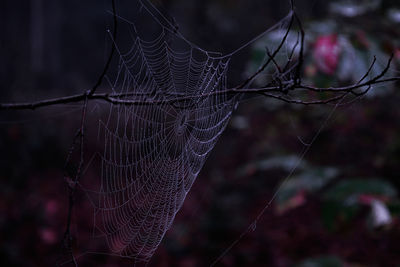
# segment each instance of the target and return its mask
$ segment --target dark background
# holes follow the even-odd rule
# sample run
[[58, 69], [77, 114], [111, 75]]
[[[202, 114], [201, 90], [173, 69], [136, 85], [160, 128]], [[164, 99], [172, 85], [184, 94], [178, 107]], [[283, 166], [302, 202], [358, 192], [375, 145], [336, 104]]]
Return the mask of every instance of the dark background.
[[[381, 200], [391, 213], [392, 222], [379, 228], [370, 225], [371, 207], [367, 202], [349, 208], [345, 199], [330, 202], [328, 194], [338, 183], [356, 178], [364, 180], [376, 179], [378, 188], [389, 183], [394, 190], [400, 189], [399, 172], [400, 168], [399, 99], [398, 86], [393, 87], [387, 93], [362, 99], [350, 105], [338, 108], [306, 155], [302, 166], [291, 176], [296, 182], [299, 175], [322, 177], [324, 168], [333, 168], [337, 173], [334, 178], [316, 190], [310, 190], [304, 185], [280, 198], [269, 207], [253, 229], [220, 262], [220, 266], [294, 266], [305, 261], [320, 262], [313, 266], [400, 266], [400, 229], [398, 196], [355, 185], [348, 190], [364, 198]], [[221, 254], [250, 224], [272, 197], [287, 174], [290, 157], [299, 157], [304, 146], [300, 140], [309, 143], [332, 110], [332, 106], [301, 107], [258, 98], [243, 102], [208, 160], [175, 220], [149, 265], [154, 266], [207, 266]], [[71, 104], [30, 111], [0, 111], [0, 261], [5, 266], [50, 266], [56, 263], [65, 226], [68, 204], [68, 195], [63, 173], [67, 152], [80, 121], [80, 104]], [[1, 0], [0, 5], [0, 102], [31, 101], [79, 93], [92, 87], [102, 70], [110, 49], [111, 42], [106, 30], [112, 28], [111, 1], [79, 1], [43, 0], [19, 1]], [[207, 50], [228, 53], [275, 23], [288, 13], [289, 5], [284, 1], [209, 0], [205, 1], [183, 0], [153, 1], [165, 12], [175, 19], [185, 37]], [[306, 26], [320, 20], [341, 20], [344, 26], [335, 33], [362, 31], [381, 53], [386, 54], [400, 50], [398, 24], [387, 19], [387, 11], [396, 6], [396, 1], [383, 1], [377, 9], [355, 18], [343, 18], [329, 11], [329, 0], [296, 1], [297, 9]], [[90, 232], [92, 214], [83, 193], [78, 192], [73, 228], [77, 238], [74, 242], [76, 256], [85, 251], [85, 238]], [[86, 254], [78, 259], [81, 266], [127, 266], [133, 264], [129, 260], [98, 254]], [[253, 52], [245, 50], [230, 67], [237, 73], [244, 73]], [[311, 83], [327, 85], [337, 77], [318, 72], [308, 78]], [[129, 17], [131, 1], [117, 1], [117, 11]], [[243, 76], [231, 77], [230, 84], [237, 84]], [[311, 50], [317, 33], [310, 42]], [[90, 177], [92, 171], [88, 169], [85, 174]]]

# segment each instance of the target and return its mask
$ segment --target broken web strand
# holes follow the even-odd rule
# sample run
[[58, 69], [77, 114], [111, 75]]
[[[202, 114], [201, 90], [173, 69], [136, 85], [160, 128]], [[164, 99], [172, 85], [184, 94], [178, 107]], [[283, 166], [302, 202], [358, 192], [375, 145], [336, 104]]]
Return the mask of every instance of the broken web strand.
[[[346, 97], [343, 97], [338, 103], [334, 104], [330, 112], [329, 112], [319, 128], [312, 138], [310, 142], [306, 143], [298, 137], [299, 141], [303, 146], [303, 150], [300, 154], [300, 156], [291, 169], [288, 174], [280, 183], [270, 199], [266, 203], [256, 216], [242, 233], [227, 247], [216, 258], [209, 266], [214, 266], [220, 262], [247, 234], [251, 232], [256, 230], [258, 222], [265, 213], [269, 208], [284, 186], [291, 178], [300, 165], [303, 160], [313, 145], [320, 135], [322, 131], [326, 126], [331, 119], [338, 108], [343, 105], [347, 105], [352, 102], [345, 103]], [[297, 49], [300, 49], [299, 44], [299, 35], [296, 42], [290, 41], [290, 32], [288, 37], [285, 41], [282, 49], [278, 52], [278, 56], [280, 54], [287, 58], [285, 60], [293, 60], [293, 52], [296, 52]], [[268, 80], [272, 80], [276, 77], [284, 78], [280, 72], [276, 69], [271, 73], [264, 74]], [[248, 82], [250, 87], [254, 80]], [[265, 57], [262, 62], [264, 62], [269, 58]], [[282, 30], [278, 28], [277, 31]], [[290, 30], [290, 25], [289, 28], [286, 30]], [[347, 96], [350, 93], [346, 93]], [[260, 95], [255, 97], [261, 97]], [[295, 69], [296, 65], [293, 66]], [[268, 47], [265, 48], [268, 50]]]
[[309, 143], [305, 143], [302, 141], [303, 149], [300, 156], [291, 169], [288, 174], [280, 183], [270, 199], [266, 203], [257, 215], [244, 231], [240, 234], [238, 238], [233, 241], [209, 266], [214, 266], [222, 260], [230, 251], [234, 247], [249, 233], [256, 230], [257, 226], [257, 223], [269, 208], [282, 189], [285, 185], [291, 178], [302, 162], [305, 157], [328, 123], [332, 118], [338, 107], [344, 102], [345, 98], [336, 103], [326, 117], [317, 131]]

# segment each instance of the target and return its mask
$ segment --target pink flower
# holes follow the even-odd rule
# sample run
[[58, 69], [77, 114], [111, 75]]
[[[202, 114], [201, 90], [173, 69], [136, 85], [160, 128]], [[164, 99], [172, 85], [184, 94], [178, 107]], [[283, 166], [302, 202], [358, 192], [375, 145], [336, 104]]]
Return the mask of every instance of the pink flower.
[[322, 72], [329, 75], [333, 75], [335, 72], [338, 64], [340, 52], [340, 47], [337, 38], [337, 34], [327, 35], [318, 37], [314, 45], [313, 55], [317, 68]]

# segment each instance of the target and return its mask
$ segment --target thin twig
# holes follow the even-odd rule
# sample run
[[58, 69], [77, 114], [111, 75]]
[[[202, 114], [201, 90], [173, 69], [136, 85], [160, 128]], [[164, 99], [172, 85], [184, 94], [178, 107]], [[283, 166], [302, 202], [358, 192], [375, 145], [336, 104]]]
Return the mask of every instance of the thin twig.
[[65, 169], [67, 168], [71, 160], [72, 155], [75, 149], [76, 143], [79, 142], [79, 148], [80, 158], [77, 170], [72, 180], [67, 173], [65, 176], [65, 180], [67, 181], [68, 191], [68, 209], [66, 227], [63, 238], [62, 243], [62, 249], [63, 251], [67, 250], [68, 253], [70, 253], [71, 260], [75, 266], [78, 266], [76, 261], [72, 252], [72, 243], [71, 226], [73, 209], [75, 202], [75, 196], [76, 186], [78, 183], [82, 172], [81, 172], [84, 162], [84, 134], [86, 115], [88, 101], [86, 97], [83, 105], [81, 119], [81, 123], [77, 133], [74, 138], [73, 142], [69, 150], [66, 161], [65, 165]]
[[365, 79], [369, 76], [370, 73], [376, 62], [376, 56], [374, 56], [373, 59], [372, 64], [371, 62], [370, 66], [367, 71], [364, 75], [357, 83], [358, 84], [359, 84]]
[[[115, 52], [115, 47], [114, 43], [112, 44], [111, 45], [111, 51], [109, 55], [108, 59], [103, 70], [98, 79], [96, 83], [88, 93], [88, 95], [93, 95], [97, 89], [101, 84], [108, 70], [112, 60], [113, 56]], [[113, 40], [115, 41], [117, 37], [117, 15], [116, 11], [115, 0], [111, 0], [112, 4], [113, 16], [114, 29], [113, 30]]]
[[[300, 30], [300, 46], [299, 61], [298, 59], [296, 70], [295, 77], [294, 81], [295, 85], [301, 84], [302, 79], [300, 78], [302, 77], [301, 72], [303, 66], [304, 60], [304, 48], [305, 36], [305, 32], [301, 21], [296, 12], [294, 12], [294, 16], [299, 26]], [[294, 6], [291, 7], [294, 8]]]
[[282, 48], [288, 36], [292, 26], [294, 18], [292, 14], [292, 16], [290, 20], [289, 25], [282, 40], [278, 46], [266, 62], [252, 75], [246, 79], [243, 83], [236, 87], [236, 89], [240, 89], [244, 88], [254, 80], [260, 73], [264, 71], [267, 66], [269, 65], [272, 60]]

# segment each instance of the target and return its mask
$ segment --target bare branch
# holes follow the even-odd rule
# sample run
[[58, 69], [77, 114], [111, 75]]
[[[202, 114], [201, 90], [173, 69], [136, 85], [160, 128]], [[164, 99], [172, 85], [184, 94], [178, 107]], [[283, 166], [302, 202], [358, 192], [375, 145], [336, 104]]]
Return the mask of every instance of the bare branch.
[[276, 61], [272, 54], [270, 52], [268, 48], [266, 49], [266, 53], [268, 57], [268, 59], [272, 61], [276, 69], [278, 70], [279, 74], [282, 74], [282, 70], [278, 63]]
[[86, 92], [84, 94], [62, 97], [51, 99], [43, 100], [35, 102], [25, 103], [10, 103], [0, 104], [0, 110], [33, 110], [42, 107], [51, 106], [61, 104], [66, 104], [70, 103], [79, 102], [85, 99]]
[[343, 93], [339, 95], [325, 100], [305, 101], [300, 100], [290, 99], [286, 97], [272, 94], [264, 93], [262, 94], [263, 96], [274, 98], [283, 101], [287, 103], [294, 104], [309, 105], [326, 104], [335, 102], [340, 100], [344, 98], [349, 93]]
[[[228, 94], [232, 95], [243, 94], [260, 94], [267, 97], [271, 97], [288, 103], [308, 105], [321, 104], [326, 104], [340, 100], [346, 95], [351, 94], [357, 97], [361, 96], [367, 93], [373, 85], [383, 83], [400, 81], [400, 77], [396, 77], [384, 78], [390, 68], [393, 59], [393, 55], [391, 55], [385, 68], [376, 76], [366, 80], [376, 63], [376, 56], [373, 60], [366, 73], [360, 79], [357, 83], [348, 86], [320, 88], [309, 85], [303, 83], [301, 77], [301, 70], [304, 63], [304, 45], [305, 33], [301, 22], [292, 5], [292, 16], [284, 36], [276, 49], [272, 53], [268, 50], [266, 51], [267, 57], [266, 61], [255, 73], [251, 75], [242, 83], [235, 87], [213, 92], [189, 95], [175, 93], [171, 94], [165, 94], [156, 98], [154, 94], [146, 93], [130, 93], [112, 94], [104, 93], [96, 94], [95, 92], [105, 75], [115, 50], [114, 45], [103, 72], [100, 76], [98, 82], [91, 90], [81, 94], [26, 103], [6, 103], [0, 104], [0, 110], [26, 110], [62, 104], [74, 103], [84, 101], [99, 100], [118, 105], [159, 105], [168, 104], [178, 108], [189, 108], [207, 97]], [[288, 37], [288, 36], [295, 20], [299, 27], [300, 36], [291, 50], [289, 58], [284, 67], [279, 66], [275, 58], [282, 48]], [[253, 88], [246, 87], [257, 77], [262, 73], [271, 62], [278, 71], [272, 82], [264, 86]], [[316, 92], [327, 92], [335, 95], [327, 99], [319, 99], [311, 101], [306, 101], [299, 99], [294, 99], [288, 94], [297, 91], [305, 91]], [[114, 39], [117, 31], [116, 22], [117, 15], [116, 13], [114, 0], [112, 0], [114, 15]], [[299, 46], [300, 50], [297, 61], [294, 65], [290, 63], [295, 55], [294, 51]]]
[[[91, 100], [102, 100], [113, 104], [128, 105], [157, 105], [168, 104], [192, 100], [197, 100], [217, 95], [232, 94], [257, 94], [266, 93], [264, 96], [273, 97], [267, 93], [274, 92], [284, 92], [283, 89], [287, 91], [294, 91], [300, 89], [317, 92], [330, 92], [334, 93], [349, 92], [357, 96], [364, 93], [357, 92], [354, 90], [367, 86], [371, 86], [376, 84], [400, 81], [400, 77], [394, 77], [383, 79], [376, 79], [376, 77], [363, 83], [342, 87], [335, 87], [321, 88], [303, 84], [295, 85], [292, 81], [286, 82], [282, 82], [282, 85], [289, 85], [284, 87], [280, 86], [273, 86], [257, 88], [245, 88], [241, 89], [233, 88], [203, 94], [180, 96], [171, 98], [157, 99], [151, 98], [151, 95], [144, 94], [136, 99], [123, 99], [131, 94], [95, 94], [91, 95], [83, 94], [51, 99], [28, 103], [10, 103], [0, 104], [0, 110], [32, 110], [43, 107], [80, 102], [86, 99]], [[315, 102], [315, 104], [322, 104], [325, 102]]]

